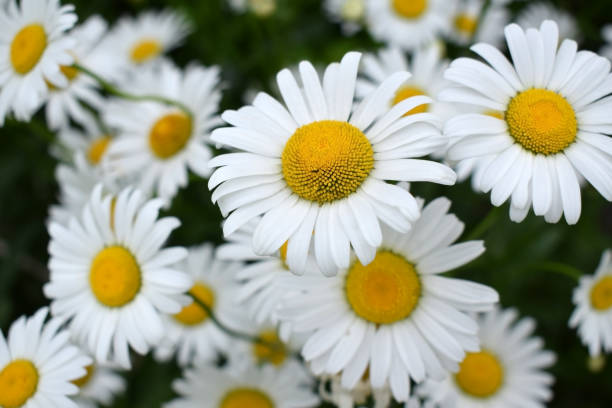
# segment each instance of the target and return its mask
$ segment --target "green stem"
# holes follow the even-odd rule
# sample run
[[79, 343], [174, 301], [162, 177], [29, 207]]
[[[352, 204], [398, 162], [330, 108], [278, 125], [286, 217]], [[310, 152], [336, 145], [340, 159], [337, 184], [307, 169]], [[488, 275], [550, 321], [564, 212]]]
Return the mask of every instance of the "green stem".
[[152, 101], [176, 107], [181, 110], [190, 117], [194, 115], [189, 108], [181, 102], [171, 99], [156, 95], [136, 95], [128, 93], [119, 89], [96, 73], [85, 67], [76, 63], [71, 66], [98, 82], [102, 89], [110, 94], [117, 96], [121, 98], [133, 101]]
[[545, 262], [539, 262], [528, 266], [528, 269], [536, 270], [540, 270], [552, 272], [562, 275], [566, 276], [578, 282], [583, 273], [575, 267], [569, 265], [557, 262], [543, 261]]
[[500, 207], [492, 207], [491, 209], [485, 218], [467, 235], [466, 240], [473, 240], [481, 238], [490, 228], [494, 225], [498, 218], [500, 213]]
[[472, 34], [470, 42], [473, 43], [476, 36], [481, 27], [481, 24], [486, 15], [487, 12], [491, 4], [491, 0], [486, 0], [482, 8], [481, 9], [473, 34]]

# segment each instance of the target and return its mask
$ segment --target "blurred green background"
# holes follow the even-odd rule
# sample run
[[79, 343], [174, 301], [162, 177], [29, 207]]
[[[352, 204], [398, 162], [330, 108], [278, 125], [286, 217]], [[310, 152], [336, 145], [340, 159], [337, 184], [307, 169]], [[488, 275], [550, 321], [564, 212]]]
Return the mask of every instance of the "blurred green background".
[[[576, 282], [569, 278], [533, 266], [544, 261], [561, 262], [575, 267], [586, 273], [592, 273], [604, 249], [612, 247], [612, 204], [606, 202], [591, 186], [583, 189], [583, 213], [578, 225], [570, 227], [563, 223], [551, 225], [531, 215], [521, 225], [509, 222], [506, 205], [494, 212], [490, 219], [494, 222], [482, 237], [486, 240], [487, 252], [476, 261], [456, 272], [456, 276], [475, 280], [492, 286], [499, 291], [503, 306], [514, 306], [524, 315], [533, 316], [538, 322], [537, 334], [545, 339], [546, 347], [555, 351], [559, 360], [552, 370], [556, 378], [552, 407], [604, 408], [612, 406], [612, 358], [601, 372], [593, 373], [587, 368], [587, 352], [567, 323], [572, 310], [571, 295]], [[180, 66], [194, 60], [205, 65], [221, 65], [225, 88], [222, 109], [241, 107], [243, 92], [252, 88], [270, 91], [272, 79], [278, 70], [306, 59], [323, 64], [337, 60], [348, 50], [374, 50], [379, 46], [363, 31], [352, 37], [344, 38], [339, 26], [330, 22], [322, 12], [320, 0], [280, 0], [276, 14], [264, 20], [249, 14], [236, 16], [222, 0], [131, 1], [107, 0], [73, 0], [81, 21], [97, 12], [113, 23], [121, 14], [169, 6], [184, 11], [195, 24], [195, 32], [171, 56]], [[40, 113], [30, 124], [9, 120], [0, 133], [0, 327], [5, 333], [13, 319], [23, 314], [30, 314], [47, 303], [40, 289], [47, 279], [46, 269], [48, 236], [45, 224], [49, 205], [55, 202], [58, 191], [54, 176], [55, 161], [49, 154], [50, 141], [55, 137], [46, 128]], [[172, 244], [191, 245], [206, 241], [221, 242], [220, 213], [211, 203], [205, 180], [193, 178], [188, 188], [180, 192], [169, 212], [186, 221], [172, 236]], [[133, 371], [128, 374], [129, 390], [113, 407], [153, 408], [172, 398], [171, 380], [181, 374], [174, 365], [157, 365], [149, 358], [139, 358]], [[452, 210], [467, 224], [464, 239], [489, 214], [491, 207], [488, 196], [475, 194], [467, 182], [450, 188], [433, 185], [414, 184], [413, 191], [429, 200], [443, 194], [453, 200]], [[554, 2], [575, 15], [583, 35], [582, 48], [597, 51], [601, 45], [600, 30], [605, 23], [612, 23], [612, 0], [607, 0]], [[510, 7], [516, 12], [524, 6], [525, 2], [517, 2]], [[452, 58], [466, 51], [459, 49], [451, 49]]]

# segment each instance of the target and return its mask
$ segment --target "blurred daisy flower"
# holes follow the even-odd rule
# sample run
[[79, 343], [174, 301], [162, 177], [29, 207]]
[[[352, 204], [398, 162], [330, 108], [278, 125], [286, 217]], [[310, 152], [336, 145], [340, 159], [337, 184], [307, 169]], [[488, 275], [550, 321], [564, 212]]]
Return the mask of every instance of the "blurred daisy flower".
[[606, 44], [604, 45], [600, 51], [601, 54], [606, 57], [610, 60], [612, 60], [612, 24], [603, 27], [602, 32], [602, 36]]
[[4, 53], [0, 70], [0, 126], [4, 124], [5, 117], [12, 112], [18, 120], [29, 121], [32, 115], [48, 97], [49, 91], [47, 83], [57, 87], [64, 87], [68, 85], [68, 80], [59, 67], [72, 65], [74, 58], [70, 52], [76, 42], [65, 34], [77, 21], [77, 16], [73, 13], [74, 7], [70, 5], [61, 6], [58, 0], [23, 0], [19, 5], [13, 0], [8, 3], [7, 8], [0, 8], [0, 29], [1, 35], [0, 44]]
[[177, 263], [186, 257], [187, 251], [182, 247], [161, 248], [172, 231], [181, 224], [178, 219], [170, 217], [156, 219], [163, 202], [159, 198], [145, 202], [141, 193], [130, 189], [123, 190], [118, 196], [102, 195], [102, 186], [98, 185], [94, 190], [89, 201], [78, 218], [73, 217], [67, 226], [52, 222], [49, 227], [50, 236], [49, 253], [50, 282], [44, 286], [44, 293], [51, 301], [51, 310], [54, 315], [70, 321], [70, 329], [77, 342], [84, 345], [99, 363], [116, 362], [126, 369], [130, 367], [128, 344], [140, 354], [145, 354], [162, 339], [165, 330], [159, 313], [178, 313], [188, 300], [184, 294], [192, 285], [191, 277], [179, 270]]
[[300, 292], [285, 301], [279, 313], [281, 319], [291, 322], [295, 332], [311, 333], [302, 350], [302, 355], [315, 375], [342, 373], [341, 386], [352, 390], [367, 371], [372, 388], [379, 389], [389, 386], [396, 401], [407, 401], [410, 394], [410, 379], [420, 383], [427, 376], [442, 379], [448, 370], [456, 370], [466, 351], [478, 352], [477, 323], [465, 312], [490, 310], [498, 300], [498, 293], [489, 287], [468, 281], [444, 277], [438, 275], [466, 264], [484, 252], [483, 241], [470, 241], [452, 245], [463, 232], [464, 225], [453, 215], [447, 213], [451, 203], [447, 198], [438, 198], [424, 208], [421, 216], [408, 233], [399, 233], [383, 226], [383, 239], [373, 261], [366, 265], [355, 259], [348, 268], [341, 270], [336, 277], [309, 276], [289, 278]]
[[570, 39], [579, 40], [580, 32], [574, 18], [571, 14], [561, 9], [547, 1], [529, 1], [527, 5], [519, 14], [516, 19], [516, 23], [524, 29], [533, 28], [538, 29], [545, 20], [553, 20], [558, 26], [560, 40]]
[[227, 0], [231, 8], [235, 11], [239, 13], [244, 13], [249, 11], [260, 17], [267, 17], [273, 14], [276, 10], [277, 4], [276, 0]]
[[589, 353], [592, 357], [605, 353], [612, 352], [612, 250], [605, 250], [594, 275], [581, 277], [578, 287], [574, 290], [573, 301], [576, 306], [568, 324], [573, 328], [578, 328], [578, 333], [583, 343], [588, 347]]
[[351, 35], [360, 30], [362, 27], [364, 21], [365, 11], [365, 0], [325, 0], [323, 7], [332, 20], [336, 22], [341, 23], [343, 32], [347, 35]]
[[31, 318], [21, 317], [12, 324], [6, 337], [0, 331], [0, 406], [7, 408], [53, 406], [71, 408], [77, 408], [77, 404], [68, 397], [78, 394], [79, 388], [72, 382], [86, 374], [86, 366], [93, 361], [70, 343], [68, 333], [60, 329], [63, 323], [62, 319], [52, 319], [45, 323], [48, 313], [48, 308], [39, 309]]
[[98, 408], [98, 404], [105, 405], [111, 405], [116, 396], [124, 392], [126, 388], [126, 380], [116, 371], [108, 366], [97, 364], [91, 364], [86, 367], [87, 373], [82, 377], [71, 382], [79, 387], [79, 392], [76, 396], [72, 397], [79, 408]]
[[[454, 84], [441, 93], [441, 99], [476, 106], [476, 113], [458, 115], [447, 122], [445, 132], [450, 138], [447, 159], [456, 163], [488, 155], [495, 156], [479, 178], [479, 190], [491, 194], [491, 202], [497, 206], [511, 199], [510, 218], [518, 223], [524, 219], [532, 206], [536, 215], [543, 215], [548, 222], [557, 223], [564, 213], [567, 224], [576, 224], [581, 214], [581, 197], [579, 180], [584, 176], [606, 200], [612, 200], [612, 139], [605, 134], [612, 132], [612, 119], [608, 113], [612, 107], [611, 92], [610, 61], [586, 50], [577, 52], [577, 43], [566, 39], [558, 49], [558, 30], [555, 22], [545, 21], [539, 30], [531, 29], [525, 31], [514, 23], [506, 27], [505, 33], [514, 66], [492, 45], [478, 43], [471, 48], [489, 64], [469, 58], [461, 58], [454, 61], [444, 76]], [[496, 114], [482, 114], [484, 108]]]
[[505, 6], [508, 0], [495, 0], [491, 2], [484, 15], [482, 15], [485, 0], [462, 0], [454, 15], [451, 33], [449, 37], [451, 41], [463, 45], [471, 44], [475, 42], [484, 42], [499, 47], [503, 41], [503, 32], [500, 28], [506, 26], [510, 19], [510, 14]]
[[515, 309], [495, 310], [478, 316], [479, 335], [481, 346], [481, 351], [468, 353], [460, 364], [459, 370], [443, 381], [427, 380], [419, 389], [419, 393], [440, 408], [467, 408], [494, 407], [504, 408], [525, 407], [544, 407], [546, 402], [552, 398], [551, 386], [554, 380], [552, 376], [544, 370], [555, 363], [555, 353], [544, 350], [542, 338], [532, 336], [535, 326], [534, 319], [524, 318], [517, 321], [518, 313]]
[[287, 108], [267, 94], [261, 92], [250, 106], [223, 113], [222, 118], [232, 126], [213, 131], [212, 140], [241, 152], [220, 155], [212, 159], [208, 165], [217, 168], [210, 178], [209, 189], [222, 188], [223, 195], [217, 193], [216, 198], [223, 215], [228, 217], [223, 226], [225, 236], [229, 236], [250, 220], [264, 214], [254, 232], [252, 242], [254, 253], [271, 256], [288, 240], [286, 262], [292, 272], [304, 273], [313, 240], [315, 258], [321, 271], [332, 276], [339, 267], [348, 267], [351, 245], [362, 263], [367, 264], [372, 261], [382, 240], [380, 220], [405, 233], [419, 216], [419, 210], [415, 199], [410, 193], [385, 181], [427, 181], [449, 185], [454, 184], [456, 176], [450, 168], [432, 161], [413, 159], [432, 152], [447, 142], [440, 132], [438, 119], [432, 116], [403, 116], [416, 107], [432, 102], [428, 97], [417, 96], [403, 101], [391, 108], [388, 102], [410, 75], [406, 72], [396, 72], [354, 108], [355, 83], [361, 54], [352, 52], [345, 55], [341, 62], [329, 65], [321, 82], [312, 64], [305, 62], [300, 63], [301, 86], [287, 68], [278, 74], [277, 81]]

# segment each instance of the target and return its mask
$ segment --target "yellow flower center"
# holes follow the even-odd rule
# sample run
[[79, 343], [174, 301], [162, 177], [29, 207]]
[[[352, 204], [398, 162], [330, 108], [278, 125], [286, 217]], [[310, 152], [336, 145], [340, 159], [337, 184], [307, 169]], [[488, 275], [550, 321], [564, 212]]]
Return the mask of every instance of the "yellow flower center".
[[497, 357], [487, 351], [481, 351], [474, 353], [468, 353], [460, 365], [459, 372], [455, 375], [455, 379], [459, 387], [465, 392], [473, 396], [481, 398], [488, 397], [496, 393], [502, 385], [503, 379], [503, 368]]
[[363, 16], [365, 11], [365, 7], [364, 0], [346, 0], [342, 6], [341, 11], [341, 15], [343, 19], [350, 21], [356, 21], [360, 20]]
[[110, 136], [106, 135], [99, 138], [93, 141], [90, 146], [87, 152], [87, 156], [89, 160], [93, 165], [98, 164], [101, 160], [103, 156], [106, 151], [111, 140]]
[[219, 408], [273, 408], [276, 406], [271, 399], [265, 394], [259, 390], [248, 388], [238, 388], [228, 392], [222, 400]]
[[[426, 93], [421, 89], [415, 86], [404, 86], [399, 89], [396, 93], [394, 98], [392, 102], [392, 106], [397, 104], [408, 98], [421, 95], [426, 95]], [[424, 113], [428, 111], [428, 104], [424, 104], [414, 108], [408, 112], [403, 116], [419, 113]]]
[[379, 324], [390, 324], [407, 318], [415, 308], [421, 295], [421, 287], [420, 280], [413, 265], [402, 256], [385, 250], [378, 252], [374, 260], [369, 264], [364, 266], [357, 260], [350, 269], [347, 276], [345, 289], [348, 301], [354, 312], [359, 316], [368, 321]]
[[574, 110], [567, 100], [557, 93], [544, 89], [529, 89], [518, 94], [509, 103], [505, 116], [509, 129], [510, 135], [524, 148], [534, 153], [547, 155], [557, 153], [562, 151], [575, 141], [577, 132], [577, 122]]
[[288, 141], [282, 153], [282, 169], [285, 180], [294, 193], [304, 199], [321, 203], [330, 202], [344, 198], [355, 192], [367, 178], [374, 165], [374, 156], [372, 146], [363, 132], [354, 126], [346, 122], [326, 120], [311, 123], [298, 128]]
[[609, 309], [612, 305], [612, 276], [605, 276], [596, 283], [592, 288], [590, 294], [590, 298], [592, 307], [597, 310], [602, 311]]
[[464, 13], [461, 13], [455, 17], [454, 22], [454, 26], [459, 32], [464, 33], [472, 36], [475, 32], [478, 24], [478, 20], [474, 17]]
[[162, 49], [160, 42], [154, 39], [147, 38], [141, 40], [133, 46], [130, 52], [130, 56], [133, 62], [139, 64], [156, 57], [161, 53]]
[[93, 292], [98, 301], [104, 305], [110, 307], [121, 307], [132, 301], [141, 288], [141, 270], [136, 260], [130, 251], [120, 246], [110, 246], [100, 251], [93, 260], [90, 269], [90, 284]]
[[422, 15], [427, 8], [427, 0], [392, 0], [392, 4], [394, 9], [396, 13], [405, 18], [412, 19], [417, 18]]
[[11, 362], [0, 372], [0, 407], [7, 408], [17, 408], [23, 406], [35, 393], [38, 385], [39, 377], [38, 370], [30, 361], [18, 359]]
[[192, 123], [190, 118], [183, 113], [177, 113], [166, 114], [156, 122], [152, 128], [149, 135], [149, 144], [154, 154], [161, 159], [168, 159], [183, 149], [187, 143], [191, 136], [192, 128]]
[[[208, 313], [200, 306], [197, 303], [193, 302], [185, 307], [177, 314], [173, 317], [181, 323], [188, 326], [192, 326], [197, 325], [205, 321], [208, 317]], [[215, 297], [214, 293], [211, 288], [198, 281], [189, 291], [190, 294], [194, 296], [203, 303], [212, 309], [214, 305]]]
[[92, 378], [95, 372], [95, 367], [93, 364], [91, 365], [86, 366], [86, 374], [82, 377], [73, 381], [72, 382], [72, 383], [80, 388], [81, 388], [88, 384]]
[[267, 343], [253, 343], [253, 352], [258, 363], [270, 363], [279, 367], [286, 359], [287, 355], [287, 350], [283, 342], [279, 338], [277, 334], [274, 330], [266, 330], [259, 334], [259, 338], [265, 341]]
[[42, 56], [47, 44], [47, 37], [42, 24], [30, 24], [21, 29], [16, 35], [11, 43], [10, 56], [11, 62], [14, 69], [18, 74], [24, 75], [31, 71], [36, 65]]

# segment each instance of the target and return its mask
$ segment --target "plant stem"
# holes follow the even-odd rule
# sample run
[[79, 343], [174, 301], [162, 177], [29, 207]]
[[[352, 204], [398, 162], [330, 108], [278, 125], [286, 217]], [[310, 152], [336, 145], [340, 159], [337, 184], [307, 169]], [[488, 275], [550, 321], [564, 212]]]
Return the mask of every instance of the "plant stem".
[[472, 34], [470, 43], [474, 43], [477, 34], [481, 27], [481, 24], [486, 15], [491, 4], [491, 0], [486, 0], [479, 14], [474, 31]]
[[189, 108], [181, 102], [158, 95], [136, 95], [128, 93], [119, 89], [96, 73], [85, 67], [79, 64], [75, 63], [72, 67], [87, 75], [99, 83], [102, 89], [110, 94], [117, 96], [121, 98], [133, 101], [152, 101], [176, 107], [181, 110], [190, 117], [194, 115]]
[[539, 262], [528, 266], [528, 269], [538, 270], [542, 270], [556, 273], [562, 275], [566, 276], [578, 282], [583, 273], [575, 267], [569, 265], [557, 262], [543, 261], [545, 262]]
[[495, 223], [499, 217], [500, 209], [499, 207], [492, 207], [486, 217], [467, 235], [466, 240], [474, 240], [482, 237]]

